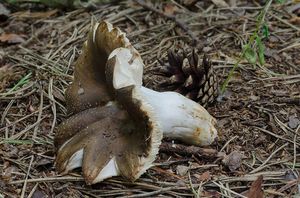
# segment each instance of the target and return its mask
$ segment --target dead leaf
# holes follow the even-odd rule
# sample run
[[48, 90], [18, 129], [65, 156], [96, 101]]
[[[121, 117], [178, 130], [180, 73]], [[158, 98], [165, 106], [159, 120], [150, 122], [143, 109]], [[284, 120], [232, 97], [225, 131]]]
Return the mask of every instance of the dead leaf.
[[184, 0], [183, 3], [184, 5], [188, 7], [192, 6], [196, 4], [198, 0]]
[[166, 4], [164, 7], [164, 13], [168, 15], [173, 15], [178, 9], [175, 5], [171, 4]]
[[179, 165], [176, 167], [176, 171], [177, 175], [182, 176], [186, 175], [189, 169], [189, 167], [187, 166]]
[[48, 196], [42, 191], [38, 189], [33, 193], [32, 197], [35, 198], [44, 198]]
[[31, 105], [29, 105], [28, 109], [30, 113], [32, 113], [37, 110]]
[[3, 33], [0, 37], [0, 42], [12, 44], [16, 44], [25, 42], [24, 38], [22, 38], [22, 36], [17, 34], [11, 33]]
[[[13, 159], [15, 159], [19, 157], [18, 153], [19, 151], [18, 147], [15, 146], [10, 144], [3, 144], [3, 146], [1, 148], [0, 153], [3, 153], [3, 157]], [[0, 84], [0, 89], [1, 87], [1, 83]], [[0, 81], [1, 82], [1, 79]]]
[[178, 186], [181, 187], [185, 187], [186, 185], [184, 181], [180, 179], [176, 182], [177, 187]]
[[225, 93], [219, 94], [218, 98], [217, 96], [217, 101], [220, 102], [225, 101], [230, 99], [233, 94], [232, 93], [232, 92], [227, 89], [223, 92]]
[[293, 24], [298, 25], [300, 24], [300, 17], [296, 16], [292, 18], [288, 21]]
[[292, 5], [287, 7], [287, 9], [288, 13], [292, 13], [296, 14], [297, 10], [300, 10], [300, 4], [297, 4], [294, 0], [294, 4], [292, 4]]
[[221, 196], [219, 192], [217, 191], [202, 191], [201, 193], [201, 197], [212, 198], [220, 198]]
[[[0, 50], [0, 70], [2, 66], [3, 68], [5, 61], [4, 62], [5, 57], [5, 52], [2, 50]], [[1, 73], [0, 72], [0, 74], [1, 74]]]
[[257, 101], [261, 99], [260, 98], [259, 96], [254, 96], [256, 95], [251, 94], [248, 98], [253, 101]]
[[3, 93], [4, 90], [10, 86], [13, 81], [14, 81], [16, 76], [18, 76], [19, 75], [15, 73], [12, 68], [11, 65], [7, 64], [6, 64], [2, 66], [2, 62], [0, 59], [0, 93]]
[[195, 175], [197, 179], [199, 179], [201, 181], [207, 181], [211, 180], [211, 176], [212, 177], [209, 171], [207, 171], [205, 172], [200, 175]]
[[223, 0], [210, 0], [218, 7], [229, 7], [229, 5]]
[[229, 3], [230, 7], [236, 7], [237, 5], [237, 0], [230, 0]]
[[230, 170], [231, 171], [235, 171], [240, 167], [242, 162], [242, 157], [243, 159], [244, 155], [238, 151], [234, 151], [229, 154], [230, 155], [225, 156], [223, 160], [222, 161]]
[[59, 100], [63, 102], [65, 102], [65, 99], [63, 94], [56, 88], [53, 90], [53, 94], [54, 98]]
[[43, 158], [39, 160], [34, 166], [38, 168], [42, 166], [46, 166], [52, 164], [53, 162], [54, 161], [46, 158]]
[[7, 182], [11, 181], [12, 177], [12, 174], [14, 171], [16, 169], [7, 162], [4, 162], [3, 168], [0, 178], [0, 180], [4, 180], [2, 181]]
[[296, 117], [298, 116], [290, 116], [289, 119], [288, 126], [292, 129], [296, 129], [300, 123], [300, 120]]
[[263, 177], [261, 174], [252, 184], [247, 195], [248, 198], [263, 198], [264, 196], [264, 194], [262, 188]]
[[296, 172], [295, 174], [292, 170], [288, 170], [285, 172], [284, 179], [287, 181], [293, 181], [297, 180]]
[[27, 18], [35, 19], [40, 18], [48, 18], [53, 15], [54, 15], [59, 11], [56, 9], [52, 10], [51, 10], [44, 12], [36, 12], [24, 11], [16, 12], [12, 14], [14, 17], [22, 19]]
[[165, 170], [161, 168], [157, 167], [153, 167], [153, 169], [159, 173], [161, 175], [166, 175], [168, 177], [172, 177], [176, 178], [180, 180], [182, 178], [173, 173], [173, 171], [169, 169]]
[[0, 21], [4, 21], [8, 19], [10, 12], [1, 2], [0, 4]]

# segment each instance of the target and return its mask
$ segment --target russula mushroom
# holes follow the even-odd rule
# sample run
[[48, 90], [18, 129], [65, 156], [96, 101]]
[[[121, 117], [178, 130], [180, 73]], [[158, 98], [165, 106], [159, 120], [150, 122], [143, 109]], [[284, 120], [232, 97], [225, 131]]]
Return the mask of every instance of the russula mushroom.
[[[136, 51], [131, 45], [123, 33], [119, 29], [113, 28], [108, 22], [103, 22], [94, 26], [93, 30], [84, 46], [84, 50], [79, 59], [75, 67], [74, 81], [67, 90], [66, 95], [66, 99], [70, 112], [75, 114], [59, 126], [56, 133], [55, 144], [58, 149], [56, 161], [56, 166], [59, 172], [67, 172], [75, 168], [82, 167], [84, 177], [87, 183], [91, 184], [99, 182], [107, 178], [120, 175], [131, 181], [136, 179], [149, 168], [157, 155], [162, 136], [162, 131], [157, 119], [153, 114], [154, 111], [135, 87], [136, 86], [128, 86], [114, 91], [110, 90], [106, 82], [105, 71], [105, 67], [108, 56], [112, 50], [118, 47], [126, 47], [132, 54]], [[141, 61], [138, 55], [130, 66], [138, 76], [142, 75], [143, 67], [139, 64], [135, 65], [135, 61]], [[141, 79], [136, 79], [135, 84], [141, 84]], [[80, 89], [84, 89], [83, 93], [77, 94]], [[99, 89], [96, 88], [100, 85]]]
[[74, 114], [59, 126], [56, 132], [55, 143], [57, 150], [56, 166], [59, 172], [65, 173], [75, 168], [82, 167], [84, 178], [88, 184], [96, 183], [110, 177], [119, 175], [131, 181], [135, 180], [150, 167], [156, 156], [163, 135], [167, 137], [178, 139], [188, 144], [201, 145], [207, 145], [212, 143], [218, 134], [214, 127], [215, 119], [199, 104], [175, 92], [157, 92], [142, 86], [143, 62], [138, 52], [130, 43], [123, 32], [104, 21], [94, 25], [83, 48], [83, 52], [76, 63], [73, 82], [66, 91], [66, 101], [69, 112]]

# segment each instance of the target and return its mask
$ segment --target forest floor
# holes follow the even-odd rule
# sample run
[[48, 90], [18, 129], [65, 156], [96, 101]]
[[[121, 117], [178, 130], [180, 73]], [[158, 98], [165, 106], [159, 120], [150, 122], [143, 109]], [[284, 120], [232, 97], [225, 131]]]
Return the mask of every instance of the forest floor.
[[[142, 56], [145, 64], [144, 78], [145, 86], [155, 88], [158, 82], [153, 69], [159, 66], [157, 59], [164, 59], [169, 48], [179, 48], [191, 44], [190, 31], [198, 39], [197, 47], [209, 57], [222, 84], [240, 55], [244, 44], [256, 28], [256, 17], [263, 6], [253, 1], [231, 1], [226, 5], [220, 5], [220, 1], [200, 1], [194, 5], [188, 5], [186, 1], [152, 2], [151, 7], [159, 10], [165, 14], [174, 16], [188, 27], [189, 32], [178, 26], [175, 22], [160, 14], [131, 1], [115, 4], [107, 4], [99, 6], [95, 9], [79, 9], [67, 11], [30, 5], [20, 6], [7, 6], [11, 13], [4, 14], [0, 7], [0, 196], [9, 197], [144, 197], [247, 197], [252, 184], [251, 191], [258, 191], [262, 187], [265, 197], [290, 197], [299, 194], [300, 138], [300, 6], [294, 1], [285, 1], [285, 3], [272, 3], [265, 19], [271, 36], [264, 38], [266, 63], [262, 66], [242, 61], [232, 77], [226, 91], [211, 105], [206, 108], [218, 121], [219, 138], [217, 143], [207, 147], [207, 151], [216, 151], [217, 155], [210, 155], [206, 153], [181, 153], [161, 151], [154, 167], [149, 169], [140, 179], [133, 183], [127, 182], [121, 178], [113, 178], [92, 186], [85, 185], [80, 170], [63, 176], [57, 175], [54, 166], [55, 155], [53, 141], [56, 126], [67, 118], [64, 100], [64, 90], [72, 79], [74, 62], [78, 56], [92, 21], [107, 20], [127, 33], [128, 37]], [[257, 179], [260, 175], [264, 176], [262, 183]]]

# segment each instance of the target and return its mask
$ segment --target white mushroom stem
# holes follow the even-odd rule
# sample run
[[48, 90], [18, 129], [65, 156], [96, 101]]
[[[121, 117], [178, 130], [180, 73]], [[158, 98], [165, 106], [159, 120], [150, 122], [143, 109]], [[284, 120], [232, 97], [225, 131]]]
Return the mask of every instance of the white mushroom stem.
[[153, 108], [162, 128], [164, 137], [169, 137], [173, 139], [177, 139], [181, 141], [189, 144], [198, 145], [209, 145], [216, 139], [217, 135], [217, 131], [214, 126], [215, 120], [202, 106], [195, 102], [185, 97], [178, 93], [174, 92], [157, 92], [147, 88], [141, 86], [141, 91], [147, 101]]

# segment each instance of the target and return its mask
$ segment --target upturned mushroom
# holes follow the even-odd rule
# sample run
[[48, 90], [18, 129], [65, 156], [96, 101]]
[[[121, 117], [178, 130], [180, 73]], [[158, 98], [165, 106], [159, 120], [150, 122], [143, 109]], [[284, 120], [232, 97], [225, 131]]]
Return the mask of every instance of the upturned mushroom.
[[88, 184], [96, 183], [110, 177], [119, 175], [131, 181], [135, 180], [151, 166], [158, 151], [162, 136], [178, 139], [188, 144], [201, 145], [211, 144], [217, 136], [217, 132], [214, 126], [215, 120], [201, 105], [175, 92], [157, 92], [142, 86], [143, 69], [144, 65], [138, 52], [130, 43], [123, 32], [104, 21], [93, 26], [84, 45], [83, 50], [75, 66], [74, 78], [73, 82], [66, 91], [66, 101], [69, 112], [75, 114], [62, 123], [56, 131], [55, 144], [57, 150], [56, 166], [59, 172], [68, 172], [75, 168], [82, 167], [84, 178]]
[[[59, 172], [65, 173], [75, 168], [82, 167], [83, 175], [87, 183], [91, 184], [99, 182], [107, 178], [120, 175], [131, 181], [136, 179], [149, 168], [157, 155], [162, 136], [162, 130], [157, 119], [153, 114], [154, 110], [138, 92], [134, 86], [128, 87], [114, 91], [110, 90], [106, 82], [105, 71], [106, 62], [111, 51], [118, 47], [125, 47], [133, 53], [136, 51], [131, 45], [123, 33], [119, 29], [113, 28], [106, 21], [96, 25], [90, 33], [87, 41], [84, 45], [83, 52], [76, 64], [75, 68], [74, 81], [69, 87], [66, 92], [66, 98], [68, 110], [74, 115], [61, 124], [56, 132], [55, 144], [58, 149], [56, 161], [56, 166]], [[142, 67], [140, 68], [135, 68], [135, 73], [142, 75]], [[137, 61], [141, 57], [135, 57]], [[135, 66], [131, 63], [131, 67]]]

